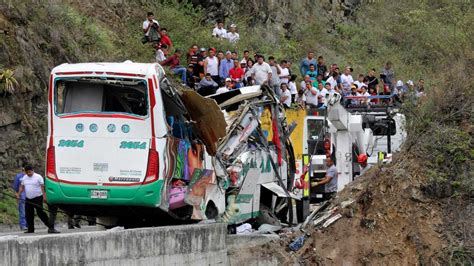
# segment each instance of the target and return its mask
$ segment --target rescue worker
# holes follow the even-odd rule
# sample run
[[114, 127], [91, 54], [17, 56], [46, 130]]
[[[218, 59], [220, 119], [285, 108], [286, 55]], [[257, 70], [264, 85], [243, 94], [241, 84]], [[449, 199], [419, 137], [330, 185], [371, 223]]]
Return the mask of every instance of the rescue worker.
[[326, 160], [326, 164], [327, 168], [325, 177], [319, 181], [311, 182], [311, 186], [314, 187], [321, 185], [325, 185], [325, 190], [324, 188], [326, 200], [330, 199], [336, 194], [337, 190], [338, 175], [336, 166], [335, 166], [333, 161], [329, 156]]
[[359, 154], [358, 157], [358, 162], [360, 166], [360, 174], [358, 175], [362, 175], [370, 168], [367, 162], [368, 158], [369, 157], [365, 154]]

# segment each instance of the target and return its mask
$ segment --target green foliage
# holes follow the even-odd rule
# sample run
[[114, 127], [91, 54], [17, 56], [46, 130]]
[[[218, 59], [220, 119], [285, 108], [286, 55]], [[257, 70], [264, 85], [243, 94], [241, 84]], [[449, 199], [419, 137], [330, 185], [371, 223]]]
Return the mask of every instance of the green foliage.
[[0, 93], [2, 90], [6, 93], [13, 93], [15, 90], [16, 86], [18, 86], [18, 82], [15, 78], [14, 76], [15, 76], [14, 70], [10, 69], [0, 69], [0, 84], [4, 86], [0, 87]]

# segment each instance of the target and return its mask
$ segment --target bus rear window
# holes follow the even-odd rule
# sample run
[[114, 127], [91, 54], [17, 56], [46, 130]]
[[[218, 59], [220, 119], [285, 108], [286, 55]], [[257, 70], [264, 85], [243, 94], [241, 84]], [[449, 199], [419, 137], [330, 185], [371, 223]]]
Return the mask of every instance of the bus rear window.
[[121, 83], [119, 80], [102, 80], [81, 79], [77, 80], [60, 80], [55, 83], [55, 109], [57, 114], [82, 113], [123, 113], [142, 116], [146, 116], [148, 112], [147, 90], [144, 82], [130, 81]]

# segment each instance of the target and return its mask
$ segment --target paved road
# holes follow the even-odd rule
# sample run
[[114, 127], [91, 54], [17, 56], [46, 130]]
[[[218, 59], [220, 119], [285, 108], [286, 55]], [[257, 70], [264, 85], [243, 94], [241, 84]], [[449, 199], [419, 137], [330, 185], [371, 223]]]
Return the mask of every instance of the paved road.
[[[0, 232], [0, 238], [7, 237], [14, 237], [16, 236], [21, 237], [25, 237], [43, 235], [47, 235], [47, 229], [45, 228], [39, 228], [35, 230], [35, 233], [30, 234], [26, 234], [22, 231], [17, 231], [17, 230], [6, 232]], [[97, 227], [95, 226], [82, 226], [81, 229], [69, 229], [68, 230], [66, 226], [57, 226], [56, 229], [61, 232], [61, 234], [75, 233], [84, 232], [98, 231]]]

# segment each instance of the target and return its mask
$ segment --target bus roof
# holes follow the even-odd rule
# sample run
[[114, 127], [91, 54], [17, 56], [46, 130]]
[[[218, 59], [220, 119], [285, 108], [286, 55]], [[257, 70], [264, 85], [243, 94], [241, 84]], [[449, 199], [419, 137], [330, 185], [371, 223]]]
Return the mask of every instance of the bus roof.
[[159, 64], [155, 63], [135, 63], [130, 61], [126, 61], [121, 63], [114, 63], [102, 62], [92, 63], [62, 64], [56, 67], [52, 70], [52, 74], [59, 75], [75, 75], [73, 76], [82, 75], [113, 75], [117, 76], [138, 77], [145, 77], [148, 75], [157, 74], [159, 79], [163, 76], [165, 72]]

